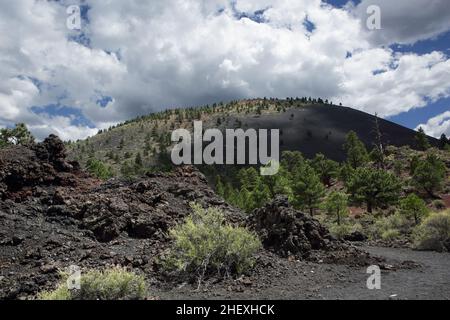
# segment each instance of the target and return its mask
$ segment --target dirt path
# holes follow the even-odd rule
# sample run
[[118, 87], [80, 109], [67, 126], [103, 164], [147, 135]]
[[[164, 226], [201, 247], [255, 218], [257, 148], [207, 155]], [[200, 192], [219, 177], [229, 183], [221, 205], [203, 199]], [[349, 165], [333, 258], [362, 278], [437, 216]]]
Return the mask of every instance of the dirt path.
[[163, 299], [284, 299], [289, 300], [296, 299], [391, 299], [450, 299], [450, 254], [443, 254], [431, 252], [418, 252], [407, 249], [398, 249], [369, 247], [364, 249], [372, 254], [386, 258], [388, 264], [394, 264], [405, 261], [413, 261], [422, 266], [417, 268], [382, 272], [382, 290], [368, 290], [366, 286], [368, 275], [365, 268], [349, 268], [348, 266], [332, 265], [294, 261], [281, 260], [275, 265], [252, 278], [211, 284], [196, 292], [192, 287], [186, 285], [173, 289], [153, 288], [156, 297]]

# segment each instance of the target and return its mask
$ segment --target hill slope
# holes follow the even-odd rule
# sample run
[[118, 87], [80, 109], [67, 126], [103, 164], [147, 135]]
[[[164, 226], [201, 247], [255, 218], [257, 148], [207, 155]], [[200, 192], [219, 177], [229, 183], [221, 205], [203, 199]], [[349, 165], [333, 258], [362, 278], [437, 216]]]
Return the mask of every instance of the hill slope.
[[[281, 129], [281, 150], [300, 151], [307, 157], [313, 157], [318, 153], [322, 153], [329, 158], [339, 161], [344, 160], [345, 156], [342, 146], [349, 131], [355, 131], [368, 148], [372, 148], [375, 137], [374, 129], [376, 117], [350, 108], [298, 99], [279, 100], [275, 99], [242, 100], [241, 101], [197, 108], [171, 110], [139, 118], [110, 129], [84, 141], [70, 145], [70, 157], [85, 165], [88, 158], [96, 158], [110, 165], [115, 173], [119, 173], [134, 165], [138, 156], [143, 168], [150, 168], [156, 165], [162, 153], [170, 144], [170, 135], [173, 129], [182, 128], [192, 129], [193, 120], [202, 120], [205, 128], [210, 128], [277, 129]], [[415, 146], [415, 131], [379, 118], [379, 126], [383, 135], [383, 143], [396, 146]], [[437, 140], [430, 138], [432, 144], [437, 144]]]
[[[282, 129], [281, 150], [300, 151], [308, 158], [314, 157], [318, 153], [322, 153], [329, 158], [338, 161], [345, 160], [345, 153], [342, 147], [349, 131], [355, 131], [368, 148], [372, 149], [375, 138], [374, 128], [376, 117], [350, 108], [318, 104], [289, 109], [284, 112], [253, 117], [239, 116], [239, 120], [246, 123], [249, 128], [262, 129]], [[401, 146], [414, 146], [416, 132], [412, 130], [379, 118], [379, 126], [383, 136], [383, 142], [388, 145]]]

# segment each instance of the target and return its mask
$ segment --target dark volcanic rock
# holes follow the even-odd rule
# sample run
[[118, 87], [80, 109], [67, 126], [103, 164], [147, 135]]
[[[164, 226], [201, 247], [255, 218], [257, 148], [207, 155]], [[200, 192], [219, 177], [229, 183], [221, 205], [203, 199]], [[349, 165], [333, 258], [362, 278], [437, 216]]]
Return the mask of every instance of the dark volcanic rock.
[[365, 241], [369, 238], [367, 236], [362, 233], [358, 231], [356, 231], [351, 234], [344, 237], [344, 240], [352, 242], [360, 242]]
[[[102, 182], [79, 170], [77, 164], [66, 162], [64, 146], [57, 137], [51, 136], [43, 142], [30, 148], [18, 146], [0, 150], [0, 299], [17, 299], [33, 297], [38, 291], [52, 289], [59, 279], [57, 270], [63, 270], [74, 264], [83, 268], [103, 268], [113, 265], [129, 266], [139, 269], [150, 278], [156, 276], [155, 262], [158, 256], [165, 251], [170, 243], [168, 235], [170, 228], [181, 222], [191, 213], [190, 202], [194, 201], [204, 206], [217, 206], [224, 210], [227, 222], [237, 225], [248, 225], [260, 235], [265, 247], [283, 256], [297, 255], [325, 261], [331, 255], [326, 251], [333, 247], [335, 242], [325, 229], [315, 219], [291, 208], [285, 198], [279, 198], [265, 207], [255, 211], [247, 221], [243, 213], [225, 203], [208, 185], [204, 176], [193, 167], [181, 167], [173, 173], [151, 174], [134, 182], [113, 179], [107, 182]], [[348, 261], [358, 255], [363, 263], [368, 259], [358, 252], [353, 253], [341, 246], [330, 261]]]
[[243, 221], [242, 213], [226, 204], [210, 189], [204, 176], [193, 167], [184, 167], [172, 173], [149, 175], [134, 183], [114, 179], [103, 183], [78, 170], [78, 165], [66, 162], [64, 146], [58, 138], [51, 136], [42, 143], [29, 148], [18, 146], [0, 150], [0, 277], [0, 300], [7, 298], [15, 299], [32, 296], [39, 291], [51, 288], [58, 279], [56, 269], [64, 269], [74, 264], [84, 268], [103, 268], [109, 265], [127, 265], [148, 272], [153, 269], [153, 260], [169, 245], [168, 230], [191, 213], [190, 202], [195, 201], [205, 206], [219, 205], [226, 211], [229, 222], [238, 223]]
[[297, 255], [304, 257], [309, 256], [312, 250], [328, 249], [330, 242], [334, 240], [327, 230], [316, 220], [309, 215], [296, 210], [290, 206], [286, 197], [280, 196], [263, 208], [255, 210], [248, 219], [247, 225], [255, 230], [261, 238], [265, 248], [269, 249], [282, 256]]
[[70, 164], [65, 161], [67, 156], [64, 144], [56, 135], [51, 135], [42, 142], [38, 144], [33, 147], [37, 157], [42, 161], [48, 162], [52, 164], [58, 171], [70, 171], [74, 168]]
[[36, 144], [29, 147], [21, 146], [16, 146], [10, 147], [0, 150], [0, 198], [5, 199], [9, 198], [18, 201], [23, 201], [25, 198], [36, 195], [35, 193], [42, 193], [42, 186], [67, 186], [88, 185], [93, 184], [95, 179], [88, 180], [88, 176], [80, 170], [79, 164], [75, 162], [67, 162], [64, 144], [58, 137], [51, 135], [41, 143]]
[[445, 240], [443, 244], [443, 245], [447, 252], [450, 252], [450, 238], [449, 238]]

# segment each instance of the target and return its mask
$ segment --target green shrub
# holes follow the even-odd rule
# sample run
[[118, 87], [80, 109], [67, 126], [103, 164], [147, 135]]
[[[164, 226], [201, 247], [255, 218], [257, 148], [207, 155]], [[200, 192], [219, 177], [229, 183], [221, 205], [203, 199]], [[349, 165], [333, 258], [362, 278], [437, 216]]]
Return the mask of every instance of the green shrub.
[[103, 162], [96, 159], [89, 159], [87, 163], [87, 169], [91, 174], [100, 179], [105, 180], [106, 180], [112, 177], [113, 175], [111, 168], [104, 164]]
[[354, 224], [353, 224], [351, 229], [351, 233], [358, 232], [365, 234], [364, 229], [361, 223], [356, 223]]
[[60, 284], [54, 291], [46, 291], [39, 293], [38, 298], [40, 300], [53, 300], [60, 301], [69, 300], [73, 300], [72, 297], [71, 292], [67, 287], [67, 285]]
[[327, 224], [329, 231], [335, 238], [340, 239], [344, 239], [345, 237], [350, 235], [355, 232], [365, 233], [363, 228], [361, 224], [359, 223], [353, 223], [350, 221], [345, 221], [345, 222], [340, 224], [340, 225], [336, 223]]
[[190, 204], [194, 212], [187, 218], [184, 223], [173, 228], [170, 233], [174, 243], [167, 256], [162, 258], [162, 264], [165, 269], [170, 272], [174, 271], [178, 273], [193, 274], [197, 275], [200, 282], [207, 273], [217, 273], [221, 275], [240, 274], [250, 269], [254, 263], [253, 255], [261, 248], [261, 243], [257, 236], [246, 229], [232, 226], [225, 223], [223, 212], [218, 208], [212, 208], [205, 209], [197, 204]]
[[401, 235], [400, 231], [395, 229], [388, 229], [381, 234], [381, 239], [386, 240], [393, 240], [399, 238]]
[[421, 220], [421, 219], [427, 215], [429, 210], [428, 209], [425, 202], [415, 194], [411, 194], [405, 198], [400, 201], [400, 214], [406, 217], [414, 219], [416, 226]]
[[140, 300], [146, 298], [146, 285], [144, 277], [128, 271], [122, 268], [117, 267], [103, 271], [93, 270], [81, 275], [80, 290], [69, 290], [67, 284], [68, 275], [63, 273], [61, 282], [55, 291], [49, 291], [42, 292], [38, 295], [38, 299], [43, 300]]
[[371, 238], [378, 239], [388, 240], [399, 237], [402, 234], [406, 234], [410, 230], [411, 224], [407, 219], [407, 218], [399, 214], [396, 214], [378, 219], [375, 222], [369, 229], [369, 234]]
[[351, 234], [351, 225], [347, 224], [343, 224], [339, 225], [334, 223], [330, 225], [329, 226], [329, 230], [331, 234], [332, 235], [336, 238], [338, 239], [342, 239], [346, 236], [350, 234]]
[[431, 215], [422, 222], [414, 231], [414, 235], [415, 247], [420, 250], [450, 251], [450, 247], [449, 243], [450, 241], [450, 210], [439, 213], [435, 213]]

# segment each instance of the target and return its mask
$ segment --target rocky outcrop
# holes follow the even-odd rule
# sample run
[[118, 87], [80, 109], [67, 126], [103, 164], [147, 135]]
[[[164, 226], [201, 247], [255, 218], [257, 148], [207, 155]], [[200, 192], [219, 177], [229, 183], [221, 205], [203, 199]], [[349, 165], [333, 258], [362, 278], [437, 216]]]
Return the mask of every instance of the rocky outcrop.
[[[330, 249], [337, 243], [320, 224], [308, 215], [293, 209], [285, 198], [279, 198], [247, 217], [239, 210], [228, 205], [210, 189], [204, 176], [193, 167], [181, 167], [172, 173], [150, 174], [133, 182], [117, 179], [102, 182], [81, 171], [76, 163], [67, 161], [63, 143], [56, 136], [51, 136], [43, 142], [31, 147], [14, 146], [0, 151], [0, 300], [7, 298], [13, 299], [33, 297], [37, 292], [51, 288], [58, 279], [58, 270], [74, 265], [84, 268], [101, 268], [113, 265], [127, 266], [137, 268], [150, 277], [156, 277], [158, 273], [156, 261], [158, 257], [170, 244], [169, 229], [184, 220], [191, 212], [190, 203], [196, 202], [206, 207], [212, 206], [219, 207], [225, 212], [227, 222], [237, 225], [246, 225], [259, 234], [266, 248], [282, 256], [308, 257], [325, 261], [330, 255], [312, 255], [313, 251]], [[331, 262], [344, 258], [348, 261], [354, 259], [356, 253], [341, 248], [332, 258]], [[361, 261], [367, 261], [366, 257], [362, 255]]]
[[30, 147], [14, 146], [0, 151], [0, 299], [27, 297], [52, 286], [58, 278], [58, 269], [64, 269], [71, 265], [89, 268], [101, 268], [108, 265], [122, 265], [141, 269], [147, 273], [152, 273], [154, 260], [169, 244], [168, 230], [191, 213], [190, 202], [197, 202], [205, 206], [218, 206], [224, 209], [230, 222], [239, 223], [244, 219], [241, 212], [229, 206], [210, 189], [204, 176], [192, 167], [183, 167], [172, 173], [147, 175], [134, 182], [114, 179], [107, 182], [102, 182], [79, 170], [78, 164], [66, 161], [63, 143], [56, 136], [51, 136], [42, 143]]
[[67, 156], [66, 149], [63, 142], [55, 135], [51, 135], [41, 143], [37, 144], [32, 148], [36, 154], [37, 158], [41, 161], [47, 162], [51, 164], [57, 172], [67, 172], [80, 171], [80, 167], [77, 162], [69, 162], [66, 160]]
[[335, 240], [323, 226], [309, 215], [296, 210], [290, 205], [287, 198], [283, 196], [279, 196], [273, 201], [267, 204], [265, 207], [255, 210], [248, 219], [247, 225], [258, 233], [263, 243], [264, 247], [282, 256], [296, 255], [303, 257], [309, 256], [312, 250], [328, 249], [331, 243]]
[[78, 186], [81, 178], [82, 184], [93, 183], [93, 179], [87, 182], [88, 176], [80, 171], [80, 166], [75, 162], [67, 162], [66, 157], [65, 148], [63, 143], [58, 137], [51, 135], [41, 143], [36, 144], [29, 147], [21, 146], [13, 146], [0, 151], [0, 198], [4, 200], [9, 199], [13, 199], [20, 202], [28, 197], [38, 195], [42, 191], [42, 187], [55, 186]]

